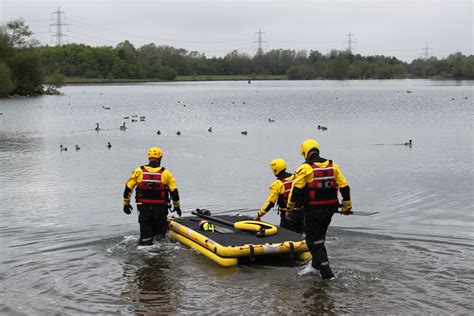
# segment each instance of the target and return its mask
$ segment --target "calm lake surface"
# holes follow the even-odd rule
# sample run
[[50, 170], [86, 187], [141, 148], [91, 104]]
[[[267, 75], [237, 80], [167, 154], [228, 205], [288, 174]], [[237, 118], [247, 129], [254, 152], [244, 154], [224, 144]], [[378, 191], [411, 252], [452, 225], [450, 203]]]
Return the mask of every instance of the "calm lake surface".
[[[473, 309], [474, 260], [473, 163], [473, 82], [409, 80], [381, 81], [282, 81], [167, 83], [67, 86], [61, 89], [65, 95], [0, 100], [0, 177], [2, 185], [0, 215], [0, 313], [9, 315], [111, 313], [135, 314], [154, 313], [311, 314], [385, 314], [389, 313], [470, 314]], [[149, 248], [137, 247], [138, 227], [136, 212], [127, 217], [122, 211], [123, 184], [134, 168], [145, 163], [148, 146], [160, 146], [164, 152], [163, 164], [177, 179], [184, 216], [196, 208], [207, 208], [215, 212], [252, 214], [265, 201], [273, 176], [267, 164], [278, 156], [285, 159], [291, 172], [302, 162], [298, 147], [306, 138], [315, 138], [320, 143], [321, 155], [338, 162], [351, 187], [354, 211], [379, 211], [374, 217], [334, 216], [328, 235], [328, 253], [337, 281], [323, 282], [309, 265], [293, 267], [264, 265], [246, 265], [223, 269], [203, 256], [169, 240]], [[277, 211], [273, 210], [263, 219], [278, 224]], [[145, 122], [131, 122], [132, 115], [146, 116]], [[125, 132], [118, 128], [124, 121], [128, 128]], [[69, 149], [66, 153], [58, 151], [61, 144]], [[329, 127], [324, 132], [317, 129], [318, 124]], [[413, 139], [412, 148], [402, 144]], [[102, 130], [94, 131], [97, 122]]]

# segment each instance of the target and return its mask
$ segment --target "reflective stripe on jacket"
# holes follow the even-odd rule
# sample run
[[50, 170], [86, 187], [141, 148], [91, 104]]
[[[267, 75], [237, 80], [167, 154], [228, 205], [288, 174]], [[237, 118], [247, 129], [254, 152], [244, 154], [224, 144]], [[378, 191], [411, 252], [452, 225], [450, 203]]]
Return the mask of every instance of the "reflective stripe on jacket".
[[278, 200], [278, 205], [281, 210], [286, 210], [289, 194], [291, 190], [292, 185], [295, 180], [295, 176], [291, 174], [291, 176], [279, 181], [283, 184], [284, 188], [284, 193], [279, 195]]
[[308, 199], [309, 205], [317, 206], [324, 205], [324, 206], [337, 205], [339, 204], [338, 197], [338, 186], [335, 177], [334, 171], [333, 164], [331, 160], [329, 160], [329, 164], [325, 167], [319, 167], [314, 163], [310, 164], [313, 170], [313, 181], [307, 184], [308, 195]]
[[141, 168], [143, 175], [142, 181], [138, 183], [136, 190], [136, 202], [144, 204], [158, 204], [167, 205], [169, 202], [169, 192], [168, 187], [163, 183], [161, 178], [164, 168], [159, 169], [157, 172], [150, 172], [146, 170], [144, 166], [140, 167]]

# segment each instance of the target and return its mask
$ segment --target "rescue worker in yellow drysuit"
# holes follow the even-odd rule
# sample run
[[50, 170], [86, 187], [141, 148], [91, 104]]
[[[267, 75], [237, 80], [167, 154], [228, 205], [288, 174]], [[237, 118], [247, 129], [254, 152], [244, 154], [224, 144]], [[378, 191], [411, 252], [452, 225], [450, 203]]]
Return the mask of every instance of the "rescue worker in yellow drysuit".
[[163, 237], [168, 230], [167, 217], [170, 204], [170, 195], [173, 202], [173, 211], [181, 216], [179, 193], [176, 185], [176, 181], [171, 172], [160, 166], [163, 153], [161, 149], [157, 147], [153, 147], [148, 150], [148, 157], [149, 161], [148, 165], [139, 167], [134, 170], [131, 176], [126, 182], [125, 189], [123, 195], [123, 211], [127, 214], [131, 214], [132, 207], [130, 204], [130, 197], [135, 187], [136, 189], [136, 201], [139, 214], [138, 220], [140, 225], [140, 245], [152, 245], [154, 237]]
[[301, 146], [301, 154], [306, 161], [297, 169], [289, 197], [287, 207], [286, 218], [291, 218], [292, 211], [298, 202], [302, 203], [305, 216], [305, 224], [306, 242], [312, 256], [312, 266], [319, 271], [323, 279], [333, 279], [334, 275], [329, 265], [326, 248], [324, 244], [327, 230], [334, 213], [338, 212], [339, 203], [338, 192], [342, 195], [342, 202], [341, 213], [348, 216], [351, 212], [352, 206], [350, 195], [350, 189], [348, 184], [338, 165], [331, 160], [320, 157], [319, 152], [319, 145], [314, 139], [310, 139], [303, 142]]
[[270, 168], [277, 179], [270, 185], [270, 192], [265, 202], [254, 218], [254, 220], [259, 220], [271, 209], [277, 204], [280, 214], [280, 227], [282, 227], [302, 234], [304, 230], [304, 216], [300, 208], [293, 209], [294, 215], [291, 220], [286, 219], [285, 215], [286, 211], [286, 207], [290, 190], [295, 177], [294, 175], [287, 172], [286, 169], [287, 166], [285, 160], [278, 158], [270, 162]]

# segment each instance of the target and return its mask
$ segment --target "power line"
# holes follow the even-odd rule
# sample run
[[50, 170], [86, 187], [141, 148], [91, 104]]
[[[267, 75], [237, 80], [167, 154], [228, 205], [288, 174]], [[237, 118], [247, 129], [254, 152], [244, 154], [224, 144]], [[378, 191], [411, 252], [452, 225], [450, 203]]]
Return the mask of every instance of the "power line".
[[70, 23], [78, 27], [82, 27], [83, 28], [101, 32], [106, 33], [114, 34], [120, 36], [127, 36], [131, 37], [144, 39], [157, 41], [174, 42], [202, 43], [223, 43], [242, 42], [250, 40], [248, 39], [244, 39], [222, 40], [199, 40], [181, 39], [165, 38], [142, 36], [144, 35], [125, 32], [117, 31], [110, 29], [86, 23], [73, 19], [69, 19]]
[[59, 6], [56, 11], [52, 12], [53, 18], [53, 20], [55, 15], [56, 17], [56, 22], [52, 24], [50, 24], [50, 28], [52, 26], [56, 27], [56, 33], [51, 36], [56, 39], [56, 46], [60, 46], [64, 44], [63, 39], [64, 38], [68, 36], [63, 33], [63, 28], [64, 26], [68, 26], [68, 24], [62, 22], [62, 14], [65, 14], [65, 12], [61, 11]]
[[99, 45], [103, 45], [103, 42], [96, 41], [92, 40], [89, 38], [85, 38], [77, 36], [70, 35], [69, 37], [71, 38], [80, 40], [80, 41], [93, 43]]
[[282, 42], [287, 43], [306, 44], [319, 44], [334, 43], [341, 42], [339, 41], [298, 41], [294, 40], [276, 39], [272, 38], [267, 36], [267, 38], [271, 39], [272, 42]]
[[70, 33], [75, 34], [80, 36], [84, 36], [86, 38], [90, 38], [111, 43], [113, 44], [117, 44], [115, 43], [117, 42], [110, 39], [107, 39], [99, 37], [93, 36], [86, 34], [80, 33], [78, 32], [70, 31]]

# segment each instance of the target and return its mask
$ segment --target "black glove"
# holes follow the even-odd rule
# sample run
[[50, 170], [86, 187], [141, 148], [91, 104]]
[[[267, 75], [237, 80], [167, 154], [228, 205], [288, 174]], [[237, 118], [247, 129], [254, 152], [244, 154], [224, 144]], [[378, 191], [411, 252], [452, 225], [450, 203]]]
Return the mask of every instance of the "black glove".
[[125, 214], [129, 215], [131, 214], [131, 210], [133, 210], [133, 207], [132, 206], [128, 204], [129, 205], [124, 205], [123, 210]]
[[182, 214], [180, 207], [174, 207], [173, 213], [174, 212], [176, 212], [180, 218]]

